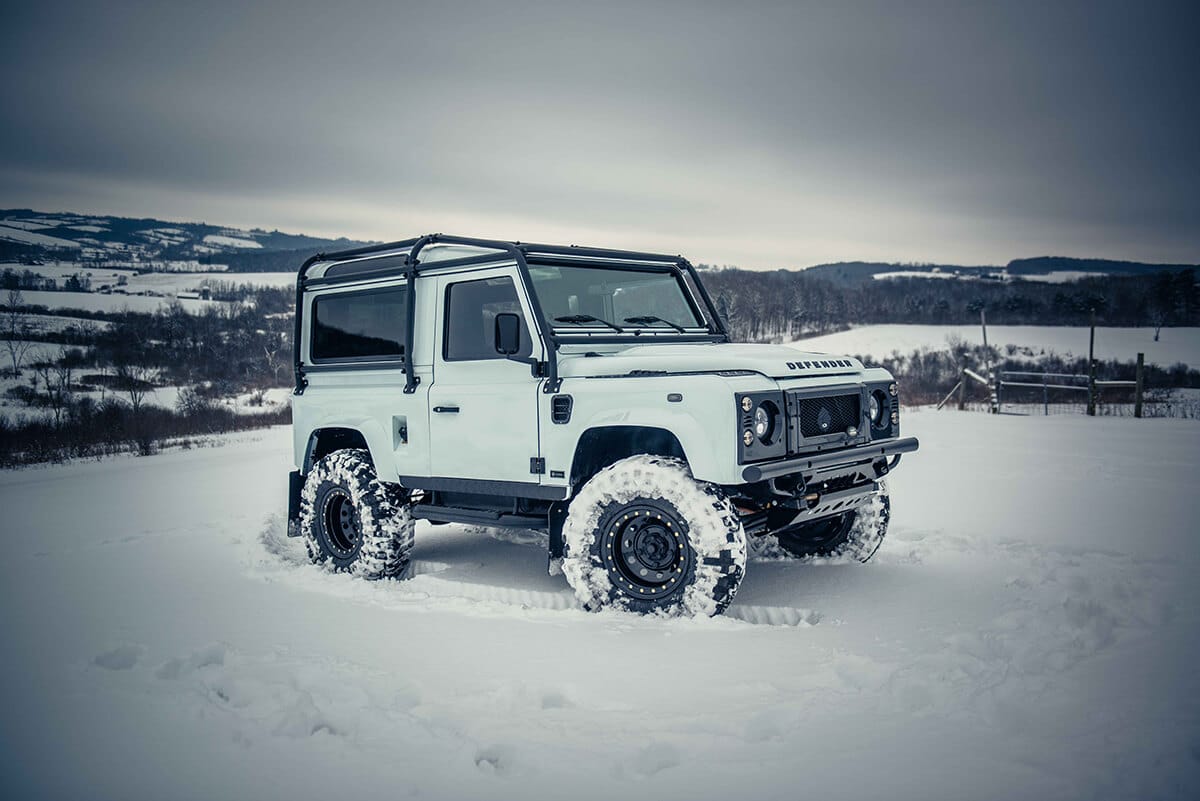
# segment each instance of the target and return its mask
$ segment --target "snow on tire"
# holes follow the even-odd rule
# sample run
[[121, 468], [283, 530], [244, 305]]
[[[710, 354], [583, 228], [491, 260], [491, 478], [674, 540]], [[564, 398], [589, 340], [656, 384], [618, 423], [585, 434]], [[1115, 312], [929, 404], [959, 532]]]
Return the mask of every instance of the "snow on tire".
[[718, 487], [694, 479], [685, 463], [677, 459], [654, 456], [631, 456], [600, 471], [585, 484], [571, 502], [563, 530], [565, 553], [561, 569], [585, 609], [619, 608], [637, 612], [687, 616], [710, 616], [721, 613], [731, 603], [744, 574], [746, 561], [746, 537], [735, 510]]
[[379, 481], [367, 451], [359, 449], [334, 451], [316, 463], [306, 478], [301, 495], [300, 526], [311, 561], [367, 579], [381, 579], [399, 575], [407, 565], [413, 541], [414, 525], [400, 487]]

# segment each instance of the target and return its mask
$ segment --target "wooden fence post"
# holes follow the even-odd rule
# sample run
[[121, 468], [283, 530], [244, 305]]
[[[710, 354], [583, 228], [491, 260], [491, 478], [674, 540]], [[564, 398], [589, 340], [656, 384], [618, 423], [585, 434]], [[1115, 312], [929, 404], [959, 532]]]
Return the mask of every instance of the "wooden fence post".
[[1134, 414], [1135, 418], [1141, 418], [1143, 415], [1143, 399], [1144, 377], [1144, 353], [1138, 352], [1137, 357], [1135, 383], [1136, 381]]
[[986, 371], [990, 395], [990, 412], [994, 414], [999, 413], [999, 379], [993, 370], [987, 334], [985, 309], [981, 308], [980, 312]]
[[957, 407], [960, 411], [965, 409], [965, 394], [967, 378], [964, 364], [960, 370], [960, 381], [958, 389], [958, 400]]
[[1095, 311], [1093, 307], [1091, 311], [1091, 318], [1089, 348], [1089, 370], [1087, 416], [1096, 416], [1097, 397], [1096, 376], [1096, 362], [1094, 356], [1095, 324]]

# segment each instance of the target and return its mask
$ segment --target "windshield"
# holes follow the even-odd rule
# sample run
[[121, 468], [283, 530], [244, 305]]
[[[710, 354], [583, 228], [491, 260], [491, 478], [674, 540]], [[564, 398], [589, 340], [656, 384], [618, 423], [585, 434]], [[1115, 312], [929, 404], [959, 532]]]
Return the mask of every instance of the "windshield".
[[706, 324], [693, 305], [676, 273], [641, 270], [585, 267], [530, 266], [529, 272], [545, 316], [554, 328], [604, 328], [608, 329], [659, 328], [674, 330], [685, 328], [704, 328]]

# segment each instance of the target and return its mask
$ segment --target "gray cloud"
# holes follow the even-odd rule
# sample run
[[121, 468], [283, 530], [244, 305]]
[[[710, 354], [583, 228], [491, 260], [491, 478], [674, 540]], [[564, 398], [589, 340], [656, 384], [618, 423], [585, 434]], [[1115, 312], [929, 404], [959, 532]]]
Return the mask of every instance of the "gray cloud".
[[82, 5], [6, 9], [1, 51], [0, 204], [163, 216], [385, 239], [431, 229], [527, 239], [561, 239], [685, 251], [698, 260], [769, 267], [858, 258], [993, 263], [1040, 253], [1179, 261], [1200, 261], [1198, 60], [1188, 39], [1200, 16], [1190, 4], [619, 4], [540, 3], [317, 5]]

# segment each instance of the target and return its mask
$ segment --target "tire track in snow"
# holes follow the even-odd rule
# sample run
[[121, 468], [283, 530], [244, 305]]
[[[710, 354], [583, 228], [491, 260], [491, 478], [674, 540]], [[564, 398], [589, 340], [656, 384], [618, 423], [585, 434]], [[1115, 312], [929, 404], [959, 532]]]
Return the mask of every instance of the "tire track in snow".
[[[520, 608], [553, 611], [576, 610], [580, 608], [572, 591], [566, 586], [560, 591], [546, 591], [458, 579], [444, 575], [458, 566], [444, 561], [414, 559], [401, 579], [384, 582], [358, 582], [350, 576], [325, 573], [329, 580], [347, 584], [338, 588], [337, 594], [354, 594], [355, 583], [373, 588], [376, 595], [404, 602], [435, 600], [462, 600]], [[739, 605], [736, 600], [725, 612], [723, 617], [757, 626], [808, 627], [816, 625], [821, 619], [820, 613], [806, 608], [781, 606]], [[285, 521], [273, 514], [265, 522], [257, 542], [273, 564], [272, 568], [290, 572], [310, 566], [302, 544], [296, 539], [287, 537]], [[327, 592], [323, 582], [303, 581], [303, 588]]]
[[795, 627], [809, 627], [817, 625], [821, 619], [820, 613], [812, 610], [796, 607], [748, 605], [738, 605], [736, 601], [725, 612], [725, 616], [755, 625]]

